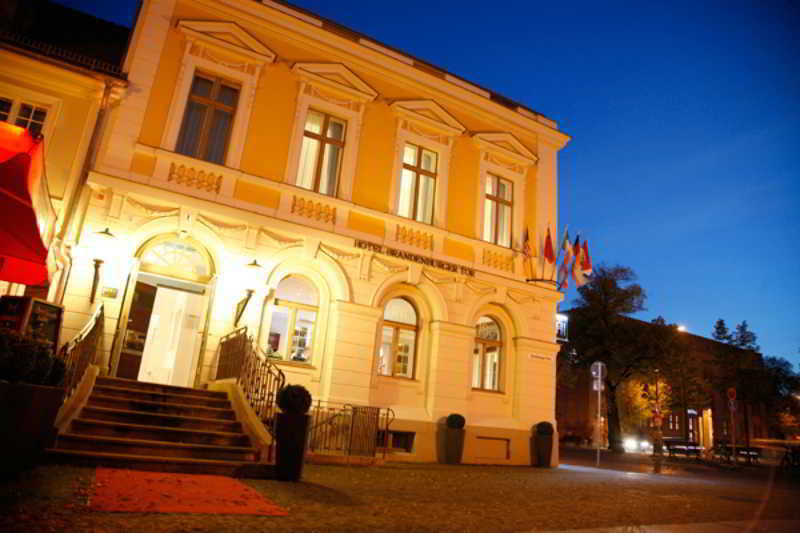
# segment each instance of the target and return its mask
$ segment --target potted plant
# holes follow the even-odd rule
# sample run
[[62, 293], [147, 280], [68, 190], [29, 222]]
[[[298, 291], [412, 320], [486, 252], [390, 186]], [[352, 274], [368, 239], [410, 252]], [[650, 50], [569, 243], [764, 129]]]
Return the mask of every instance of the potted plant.
[[532, 442], [531, 459], [532, 466], [538, 466], [547, 468], [551, 466], [554, 428], [550, 422], [544, 421], [534, 425], [534, 433], [531, 438]]
[[454, 413], [447, 416], [445, 423], [446, 427], [445, 434], [445, 443], [444, 456], [446, 464], [460, 464], [462, 459], [465, 435], [465, 419], [462, 415]]
[[287, 385], [280, 389], [276, 398], [276, 402], [281, 411], [277, 415], [275, 436], [276, 440], [276, 479], [283, 481], [299, 481], [301, 477], [304, 461], [310, 417], [307, 413], [311, 405], [311, 396], [307, 389], [300, 385]]
[[0, 475], [8, 474], [19, 471], [34, 464], [41, 453], [55, 438], [54, 420], [63, 402], [64, 392], [62, 385], [65, 372], [64, 362], [54, 357], [52, 348], [46, 344], [8, 330], [1, 330], [0, 335], [0, 430], [5, 435], [0, 441]]

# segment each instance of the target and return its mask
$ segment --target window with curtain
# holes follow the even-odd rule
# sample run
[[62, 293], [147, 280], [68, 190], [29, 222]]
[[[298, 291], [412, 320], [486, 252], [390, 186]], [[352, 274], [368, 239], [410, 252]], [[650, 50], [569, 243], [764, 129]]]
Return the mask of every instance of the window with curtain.
[[239, 87], [227, 81], [197, 73], [193, 80], [175, 150], [176, 152], [219, 164], [224, 164], [230, 135], [239, 95]]
[[271, 307], [269, 331], [265, 350], [270, 357], [293, 361], [310, 363], [313, 355], [312, 350], [318, 306], [318, 295], [315, 287], [307, 279], [297, 276], [289, 276], [281, 281], [277, 288], [274, 303]]
[[344, 151], [346, 123], [345, 121], [317, 111], [309, 109], [307, 114], [301, 150], [296, 184], [300, 187], [331, 196], [336, 196], [343, 151]]
[[503, 344], [500, 327], [494, 319], [484, 316], [479, 319], [476, 325], [476, 335], [472, 368], [472, 388], [481, 390], [500, 391], [500, 378]]
[[513, 184], [510, 180], [504, 179], [492, 174], [487, 173], [484, 192], [484, 209], [483, 240], [500, 246], [511, 247], [513, 196]]
[[433, 221], [434, 201], [438, 163], [438, 153], [411, 143], [405, 143], [403, 154], [403, 164], [401, 172], [398, 208], [398, 215], [431, 225]]
[[418, 318], [416, 310], [410, 302], [403, 298], [396, 298], [391, 300], [386, 304], [381, 325], [381, 339], [378, 356], [378, 373], [387, 376], [413, 378], [418, 330]]

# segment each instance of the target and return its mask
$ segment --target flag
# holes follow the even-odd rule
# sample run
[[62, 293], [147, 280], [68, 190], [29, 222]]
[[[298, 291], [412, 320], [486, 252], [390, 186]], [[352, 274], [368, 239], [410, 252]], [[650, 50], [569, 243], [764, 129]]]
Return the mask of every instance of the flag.
[[575, 256], [572, 266], [572, 277], [576, 283], [576, 287], [580, 287], [586, 284], [587, 281], [583, 273], [582, 266], [584, 254], [579, 241], [579, 236], [577, 236], [573, 245], [573, 249]]
[[584, 240], [582, 247], [583, 247], [583, 254], [581, 266], [584, 275], [588, 276], [592, 274], [592, 264], [588, 249], [588, 241]]
[[556, 259], [555, 253], [553, 248], [553, 244], [549, 227], [548, 225], [547, 233], [544, 245], [544, 257], [548, 263], [553, 264], [555, 263]]
[[569, 264], [573, 254], [573, 249], [569, 241], [568, 229], [566, 227], [564, 235], [560, 248], [564, 251], [563, 260], [558, 272], [558, 282], [557, 289], [565, 288], [565, 289], [569, 287], [568, 279], [569, 277]]
[[523, 233], [523, 242], [522, 251], [524, 259], [531, 259], [531, 248], [530, 244], [528, 228], [526, 227]]

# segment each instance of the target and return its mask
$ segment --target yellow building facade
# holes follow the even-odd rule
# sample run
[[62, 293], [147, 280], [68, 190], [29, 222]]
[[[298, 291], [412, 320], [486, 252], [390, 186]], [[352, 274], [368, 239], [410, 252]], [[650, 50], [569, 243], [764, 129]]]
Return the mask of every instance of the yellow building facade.
[[[536, 237], [557, 223], [557, 152], [570, 140], [551, 120], [455, 76], [311, 14], [274, 1], [218, 0], [152, 0], [143, 2], [124, 67], [130, 86], [125, 98], [112, 109], [89, 181], [80, 236], [73, 253], [73, 269], [65, 292], [66, 333], [83, 325], [99, 301], [105, 302], [108, 361], [112, 373], [136, 379], [199, 387], [214, 379], [219, 338], [244, 325], [260, 348], [279, 365], [289, 382], [305, 385], [317, 401], [391, 407], [397, 416], [390, 429], [397, 435], [394, 460], [435, 461], [436, 433], [443, 416], [459, 412], [467, 419], [466, 463], [528, 464], [530, 427], [541, 420], [555, 423], [555, 313], [561, 294], [550, 285], [525, 281], [532, 276], [521, 252], [523, 230], [529, 228], [535, 255]], [[90, 302], [95, 258], [104, 260], [96, 300]], [[104, 238], [104, 227], [117, 238]]]

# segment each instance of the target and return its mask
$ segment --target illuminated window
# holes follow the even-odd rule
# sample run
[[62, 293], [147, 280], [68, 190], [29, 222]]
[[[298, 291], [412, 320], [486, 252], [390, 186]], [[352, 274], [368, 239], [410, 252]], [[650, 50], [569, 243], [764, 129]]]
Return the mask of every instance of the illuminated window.
[[281, 281], [277, 288], [274, 303], [271, 307], [270, 322], [267, 344], [265, 349], [268, 356], [281, 359], [307, 363], [312, 360], [313, 350], [314, 330], [318, 309], [318, 296], [315, 288], [307, 279], [297, 276], [289, 276]]
[[239, 88], [233, 84], [210, 76], [196, 74], [193, 80], [175, 150], [176, 152], [220, 164], [224, 163], [239, 95]]
[[12, 123], [23, 128], [27, 128], [33, 137], [41, 133], [47, 117], [47, 108], [24, 102], [16, 101], [7, 98], [0, 97], [0, 121]]
[[167, 234], [153, 238], [145, 244], [138, 254], [141, 261], [141, 269], [147, 272], [165, 275], [182, 279], [205, 282], [209, 281], [214, 272], [213, 263], [207, 251], [199, 242], [187, 237], [181, 237], [175, 234]]
[[511, 247], [512, 233], [513, 189], [513, 185], [511, 181], [492, 174], [488, 174], [485, 181], [484, 198], [484, 209], [483, 240], [500, 246]]
[[476, 332], [475, 345], [473, 353], [472, 374], [472, 389], [500, 391], [500, 377], [503, 345], [500, 327], [495, 320], [484, 316], [479, 319], [476, 326]]
[[381, 326], [381, 339], [378, 357], [378, 373], [387, 376], [413, 378], [418, 328], [418, 320], [416, 311], [409, 301], [402, 298], [396, 298], [389, 301], [386, 305]]
[[300, 187], [331, 196], [336, 196], [339, 175], [345, 141], [346, 122], [326, 114], [313, 110], [309, 110], [306, 119], [301, 150], [296, 184]]
[[404, 147], [399, 192], [398, 215], [429, 224], [433, 223], [436, 182], [438, 162], [438, 156], [436, 152], [411, 143], [405, 143]]

